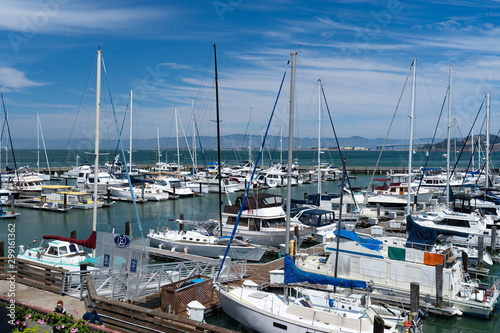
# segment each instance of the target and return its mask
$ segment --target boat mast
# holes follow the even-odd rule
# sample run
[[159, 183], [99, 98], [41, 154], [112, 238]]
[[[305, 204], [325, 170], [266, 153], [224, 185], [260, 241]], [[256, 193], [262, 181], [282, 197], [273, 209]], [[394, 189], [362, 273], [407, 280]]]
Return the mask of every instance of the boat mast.
[[101, 51], [99, 46], [97, 53], [97, 69], [96, 92], [96, 114], [95, 149], [94, 176], [94, 187], [93, 210], [93, 225], [92, 230], [96, 232], [97, 218], [98, 178], [99, 158], [99, 141], [100, 119], [100, 112], [101, 76]]
[[39, 155], [41, 154], [39, 153], [40, 147], [39, 139], [40, 133], [40, 129], [39, 114], [38, 109], [36, 114], [37, 116], [37, 172], [39, 176], [40, 174], [40, 167], [39, 169], [40, 160]]
[[130, 135], [129, 150], [130, 148], [129, 157], [129, 171], [132, 165], [132, 131], [133, 125], [132, 121], [133, 111], [132, 103], [133, 99], [133, 92], [131, 89], [130, 94]]
[[215, 78], [216, 100], [216, 110], [217, 132], [217, 137], [218, 167], [218, 171], [217, 175], [218, 179], [218, 196], [219, 204], [218, 202], [219, 212], [219, 228], [220, 236], [222, 236], [222, 207], [221, 209], [222, 203], [222, 187], [221, 183], [222, 181], [222, 177], [221, 170], [222, 172], [221, 164], [220, 141], [220, 130], [219, 107], [218, 84], [217, 62], [216, 55], [216, 45], [214, 42], [213, 46], [214, 50], [215, 74]]
[[[297, 52], [291, 52], [291, 58], [292, 62], [291, 67], [290, 97], [289, 124], [288, 156], [287, 180], [286, 215], [286, 224], [285, 247], [285, 253], [288, 254], [290, 253], [290, 227], [291, 195], [291, 178], [292, 174], [293, 146], [293, 136], [294, 114], [294, 104], [295, 82], [296, 59]], [[285, 283], [284, 292], [285, 302], [288, 303], [288, 288]]]
[[318, 79], [318, 132], [318, 164], [317, 169], [318, 177], [317, 175], [318, 185], [318, 193], [321, 199], [321, 190], [322, 192], [321, 185], [321, 139], [320, 135], [321, 125], [321, 79]]
[[179, 179], [180, 177], [180, 157], [179, 144], [178, 125], [178, 117], [177, 108], [178, 107], [174, 106], [175, 117], [176, 131], [176, 135], [177, 153], [177, 172]]
[[486, 151], [485, 149], [486, 155], [485, 176], [485, 188], [488, 188], [490, 184], [489, 179], [489, 166], [490, 144], [490, 137], [489, 133], [490, 125], [490, 95], [489, 91], [486, 95]]
[[[416, 82], [416, 68], [417, 60], [416, 57], [413, 61], [413, 73], [412, 92], [411, 105], [410, 124], [409, 151], [408, 168], [407, 191], [407, 214], [411, 214], [411, 171], [412, 166], [413, 142], [414, 117], [415, 96]], [[417, 195], [415, 192], [415, 196]]]
[[194, 100], [192, 98], [192, 109], [193, 127], [192, 142], [194, 158], [193, 161], [193, 165], [192, 172], [193, 176], [194, 176], [196, 168], [197, 168], [197, 162], [196, 143], [196, 126], [194, 110]]
[[452, 71], [453, 65], [450, 65], [449, 74], [448, 105], [448, 120], [447, 143], [447, 172], [446, 195], [446, 205], [449, 210], [450, 207], [450, 155], [451, 137], [450, 139], [451, 127], [451, 101], [452, 75]]
[[[157, 125], [157, 138], [158, 154], [158, 163], [162, 162], [161, 161], [160, 145], [159, 134], [159, 128]], [[159, 166], [160, 168], [160, 164], [158, 164]]]

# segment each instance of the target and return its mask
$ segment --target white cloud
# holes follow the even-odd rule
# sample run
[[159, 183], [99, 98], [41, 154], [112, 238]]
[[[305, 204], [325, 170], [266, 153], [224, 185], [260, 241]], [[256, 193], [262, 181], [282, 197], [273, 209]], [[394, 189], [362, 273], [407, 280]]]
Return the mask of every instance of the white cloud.
[[14, 89], [18, 89], [35, 86], [41, 86], [45, 84], [41, 83], [38, 83], [28, 79], [23, 72], [13, 68], [5, 67], [0, 67], [0, 85], [8, 90], [9, 88]]
[[111, 2], [99, 2], [87, 1], [83, 3], [65, 0], [38, 1], [28, 0], [19, 0], [2, 4], [2, 11], [0, 11], [0, 30], [21, 33], [23, 37], [28, 38], [33, 35], [40, 34], [54, 34], [58, 35], [73, 34], [80, 34], [90, 31], [113, 32], [121, 34], [129, 34], [143, 30], [137, 28], [149, 25], [153, 21], [160, 18], [168, 19], [168, 13], [160, 8], [134, 7], [119, 7]]

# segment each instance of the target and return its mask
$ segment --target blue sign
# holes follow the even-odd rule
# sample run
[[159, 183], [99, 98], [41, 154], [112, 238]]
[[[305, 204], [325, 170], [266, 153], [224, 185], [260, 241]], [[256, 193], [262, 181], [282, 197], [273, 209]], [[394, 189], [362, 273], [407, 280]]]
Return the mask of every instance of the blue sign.
[[131, 243], [130, 237], [126, 235], [118, 235], [114, 237], [114, 244], [119, 247], [122, 248], [128, 247]]
[[131, 272], [135, 273], [137, 269], [137, 259], [131, 259], [130, 272]]
[[110, 261], [110, 255], [108, 254], [104, 254], [103, 265], [105, 267], [109, 267]]

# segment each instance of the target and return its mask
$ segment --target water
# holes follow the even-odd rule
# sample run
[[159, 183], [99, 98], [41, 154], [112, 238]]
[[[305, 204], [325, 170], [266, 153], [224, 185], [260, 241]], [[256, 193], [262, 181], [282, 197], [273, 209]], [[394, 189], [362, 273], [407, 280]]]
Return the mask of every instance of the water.
[[[74, 210], [67, 213], [60, 213], [27, 209], [15, 207], [22, 215], [14, 220], [1, 220], [0, 238], [7, 246], [9, 226], [15, 225], [15, 237], [16, 249], [20, 244], [29, 245], [35, 237], [40, 242], [44, 234], [51, 234], [69, 236], [71, 231], [76, 230], [78, 238], [88, 238], [92, 228], [92, 211]], [[204, 197], [197, 197], [161, 202], [149, 202], [137, 205], [143, 235], [146, 235], [149, 229], [161, 228], [170, 218], [177, 218], [183, 213], [185, 218], [198, 220], [218, 217], [217, 194], [209, 194]], [[441, 318], [432, 316], [425, 321], [424, 327], [425, 333], [471, 332], [500, 332], [500, 309], [496, 308], [490, 320], [467, 317], [461, 318]], [[132, 203], [118, 202], [110, 208], [99, 208], [97, 216], [97, 230], [102, 231], [123, 233], [125, 222], [131, 221], [133, 236], [140, 236], [141, 232]], [[374, 166], [380, 153], [373, 151], [361, 152], [343, 152], [349, 166]], [[47, 152], [51, 166], [56, 167], [75, 165], [76, 151], [50, 150]], [[408, 152], [389, 151], [383, 153], [380, 166], [407, 167]], [[142, 150], [133, 153], [134, 163], [154, 165], [158, 159], [156, 150]], [[22, 150], [16, 153], [16, 162], [18, 166], [36, 166], [36, 151]], [[313, 166], [316, 162], [316, 151], [301, 151], [296, 153], [299, 166]], [[317, 184], [313, 183], [292, 188], [292, 198], [303, 198], [304, 193], [317, 193]], [[238, 324], [232, 322], [222, 313], [207, 321], [237, 330], [244, 331]], [[222, 159], [232, 166], [239, 162], [234, 151], [222, 151]], [[324, 153], [321, 160], [339, 165], [340, 161], [338, 151]], [[367, 186], [371, 176], [359, 174], [352, 182], [352, 186], [360, 187]], [[322, 192], [338, 193], [339, 181], [322, 183]], [[442, 167], [446, 165], [443, 157], [436, 153], [427, 166]], [[424, 152], [417, 152], [414, 156], [414, 166], [422, 166], [425, 162]], [[207, 162], [217, 161], [217, 151], [206, 151]], [[286, 195], [286, 188], [275, 188], [267, 191]], [[181, 163], [192, 164], [187, 159], [188, 153], [183, 150]], [[168, 151], [168, 162], [176, 160], [175, 151]], [[492, 273], [499, 277], [500, 272], [499, 265], [495, 264]], [[243, 192], [228, 195], [232, 202]], [[104, 156], [101, 160], [112, 160], [113, 152]], [[240, 155], [246, 160], [249, 154], [245, 151], [240, 151]], [[267, 152], [263, 163], [268, 164], [271, 158]], [[279, 162], [280, 154], [275, 154], [272, 161]], [[47, 167], [45, 162], [40, 162], [40, 169]], [[467, 166], [468, 161], [458, 164], [463, 167]], [[9, 166], [13, 167], [13, 161], [10, 155]], [[2, 165], [5, 165], [5, 155], [2, 155]], [[86, 156], [81, 152], [77, 152], [81, 156]], [[286, 161], [286, 153], [282, 160]], [[201, 165], [201, 157], [197, 158]], [[86, 158], [80, 158], [81, 163]]]

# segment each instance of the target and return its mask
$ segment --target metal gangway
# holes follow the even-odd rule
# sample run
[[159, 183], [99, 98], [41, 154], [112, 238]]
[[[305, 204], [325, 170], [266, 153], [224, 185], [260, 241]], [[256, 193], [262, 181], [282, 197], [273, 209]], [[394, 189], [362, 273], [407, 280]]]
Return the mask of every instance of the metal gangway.
[[[63, 284], [62, 290], [64, 294], [81, 298], [86, 295], [87, 289], [86, 279], [88, 275], [92, 276], [97, 294], [101, 296], [113, 299], [141, 301], [145, 301], [145, 297], [161, 291], [162, 286], [184, 279], [197, 276], [207, 276], [215, 279], [218, 273], [221, 263], [221, 259], [153, 264], [140, 265], [135, 273], [127, 269], [120, 269], [100, 268], [83, 270], [64, 273]], [[247, 264], [246, 260], [226, 260], [217, 281], [226, 282], [241, 280], [246, 274], [247, 268]]]

